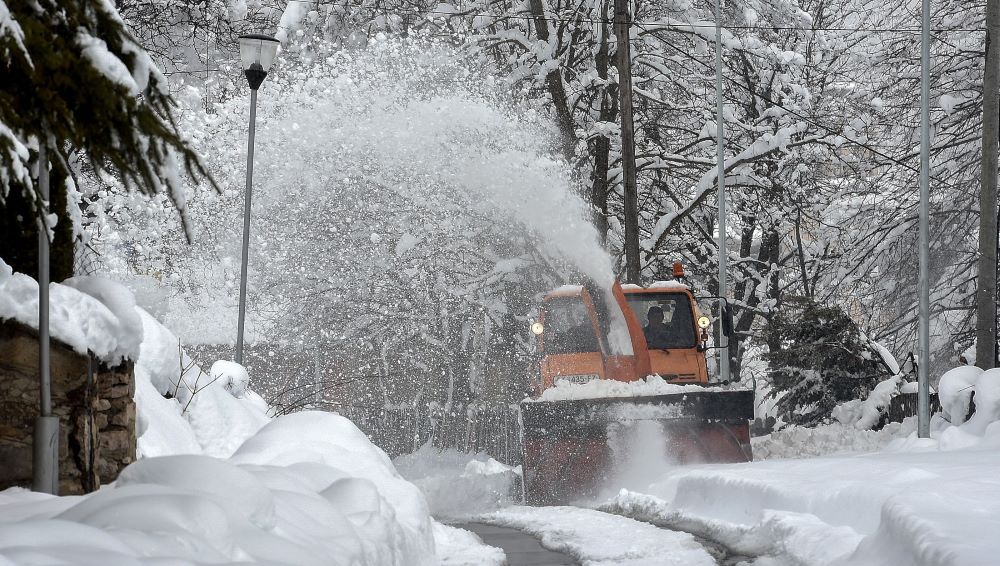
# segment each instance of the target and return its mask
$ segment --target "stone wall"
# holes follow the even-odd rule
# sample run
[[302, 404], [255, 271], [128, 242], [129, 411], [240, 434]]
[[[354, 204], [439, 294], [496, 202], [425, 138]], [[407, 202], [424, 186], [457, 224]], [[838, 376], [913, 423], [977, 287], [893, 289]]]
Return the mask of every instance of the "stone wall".
[[[96, 490], [101, 484], [113, 481], [121, 470], [135, 459], [136, 447], [133, 363], [127, 361], [113, 369], [78, 353], [60, 342], [52, 339], [50, 365], [53, 414], [60, 418], [60, 495], [79, 494]], [[38, 334], [34, 329], [12, 321], [0, 321], [0, 490], [13, 486], [30, 487], [32, 474], [32, 434], [35, 420], [39, 413], [38, 356]]]

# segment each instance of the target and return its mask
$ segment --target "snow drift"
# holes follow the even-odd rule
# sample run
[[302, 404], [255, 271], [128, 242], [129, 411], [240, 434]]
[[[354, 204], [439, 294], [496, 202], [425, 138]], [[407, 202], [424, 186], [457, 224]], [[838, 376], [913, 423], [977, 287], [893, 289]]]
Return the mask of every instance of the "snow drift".
[[[1000, 545], [993, 533], [1000, 527], [1000, 480], [985, 471], [1000, 467], [1000, 371], [964, 367], [945, 373], [938, 386], [944, 411], [932, 419], [932, 439], [918, 439], [912, 420], [883, 434], [838, 424], [822, 430], [819, 437], [799, 437], [797, 444], [819, 441], [834, 443], [833, 436], [863, 436], [872, 451], [885, 446], [883, 453], [793, 460], [779, 460], [722, 466], [701, 466], [670, 470], [641, 493], [623, 490], [602, 509], [703, 535], [723, 543], [741, 554], [773, 557], [803, 565], [858, 565], [913, 564], [932, 566], [961, 566], [994, 564]], [[966, 420], [971, 398], [976, 411]], [[780, 433], [793, 436], [796, 428]]]
[[299, 413], [273, 420], [227, 460], [200, 455], [181, 455], [143, 459], [125, 469], [114, 485], [83, 497], [55, 497], [13, 488], [0, 493], [0, 556], [15, 563], [114, 564], [160, 563], [167, 558], [189, 563], [261, 562], [291, 564], [380, 565], [436, 565], [432, 525], [422, 494], [394, 471], [387, 457], [345, 418], [325, 413]]

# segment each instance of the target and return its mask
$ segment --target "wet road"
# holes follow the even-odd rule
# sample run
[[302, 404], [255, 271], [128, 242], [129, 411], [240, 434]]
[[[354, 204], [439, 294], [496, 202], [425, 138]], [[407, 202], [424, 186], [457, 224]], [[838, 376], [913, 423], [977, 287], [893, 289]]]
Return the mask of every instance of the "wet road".
[[567, 555], [543, 548], [535, 537], [520, 530], [481, 523], [462, 523], [453, 526], [474, 532], [488, 545], [500, 548], [505, 552], [509, 566], [576, 566], [578, 563]]

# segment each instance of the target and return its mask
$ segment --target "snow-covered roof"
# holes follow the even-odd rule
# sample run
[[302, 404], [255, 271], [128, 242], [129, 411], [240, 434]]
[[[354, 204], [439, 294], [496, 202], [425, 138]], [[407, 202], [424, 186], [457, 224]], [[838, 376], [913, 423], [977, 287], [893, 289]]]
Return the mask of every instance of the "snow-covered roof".
[[676, 289], [687, 290], [691, 287], [677, 281], [656, 281], [645, 287], [634, 284], [628, 283], [621, 286], [623, 290], [634, 290], [657, 289]]
[[687, 290], [691, 288], [689, 286], [678, 281], [657, 281], [650, 284], [647, 288], [652, 289], [680, 289]]

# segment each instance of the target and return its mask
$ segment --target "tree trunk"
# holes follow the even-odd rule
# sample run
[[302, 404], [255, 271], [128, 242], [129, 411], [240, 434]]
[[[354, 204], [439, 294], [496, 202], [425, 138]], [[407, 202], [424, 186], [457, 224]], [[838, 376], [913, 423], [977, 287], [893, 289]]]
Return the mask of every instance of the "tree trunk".
[[[594, 210], [594, 223], [599, 235], [601, 247], [606, 247], [607, 243], [608, 221], [608, 194], [609, 190], [608, 175], [610, 164], [610, 139], [606, 136], [601, 135], [596, 138], [593, 151], [594, 159], [594, 166], [592, 178], [591, 203]], [[595, 66], [599, 77], [606, 81], [608, 77], [609, 63], [609, 44], [607, 23], [601, 23], [602, 34], [600, 46], [595, 59]], [[610, 122], [615, 119], [617, 112], [617, 107], [614, 100], [614, 93], [610, 87], [605, 87], [601, 93], [601, 106], [599, 118], [600, 122]], [[607, 0], [603, 0], [601, 4], [601, 20], [606, 21], [607, 5]]]
[[993, 368], [996, 364], [997, 271], [997, 182], [998, 160], [998, 129], [1000, 125], [998, 90], [1000, 83], [1000, 40], [1000, 4], [1000, 0], [987, 0], [987, 30], [983, 95], [983, 119], [979, 242], [978, 257], [976, 339], [976, 365], [983, 369]]
[[[556, 117], [562, 140], [562, 147], [565, 158], [569, 161], [573, 160], [576, 142], [576, 134], [568, 99], [559, 69], [555, 68], [546, 75], [546, 85], [556, 111]], [[530, 0], [529, 4], [534, 20], [537, 38], [548, 43], [550, 37], [548, 23], [544, 10], [543, 0]]]
[[626, 278], [629, 283], [639, 284], [641, 273], [639, 252], [638, 213], [634, 138], [634, 128], [632, 106], [632, 83], [630, 37], [631, 18], [629, 12], [629, 0], [615, 0], [615, 34], [617, 39], [616, 56], [618, 74], [621, 126], [621, 157], [623, 184], [624, 216], [624, 247], [626, 262]]

